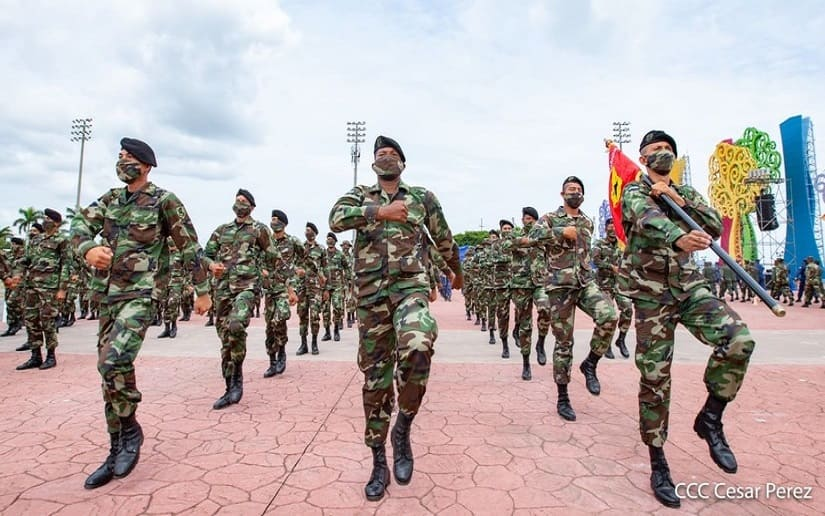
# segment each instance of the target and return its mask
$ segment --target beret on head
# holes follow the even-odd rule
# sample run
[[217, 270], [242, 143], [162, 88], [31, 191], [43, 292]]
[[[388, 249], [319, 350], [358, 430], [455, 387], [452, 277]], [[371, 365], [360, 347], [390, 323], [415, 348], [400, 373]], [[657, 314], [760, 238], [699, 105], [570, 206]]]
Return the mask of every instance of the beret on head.
[[44, 231], [43, 226], [39, 223], [33, 223], [32, 226], [32, 228], [42, 233]]
[[613, 224], [613, 220], [612, 217], [608, 217], [604, 222], [605, 226], [612, 224]]
[[287, 215], [283, 211], [277, 209], [273, 210], [272, 211], [271, 217], [276, 217], [282, 222], [286, 225], [288, 224], [288, 220]]
[[236, 194], [236, 198], [238, 196], [242, 196], [246, 198], [250, 204], [254, 207], [256, 207], [256, 202], [255, 204], [254, 196], [247, 190], [242, 188], [241, 187]]
[[639, 152], [641, 153], [642, 149], [648, 145], [660, 142], [666, 142], [673, 148], [674, 155], [678, 156], [677, 147], [674, 138], [663, 131], [659, 130], [652, 130], [645, 134], [641, 141], [639, 148]]
[[157, 167], [156, 157], [151, 147], [143, 141], [133, 138], [123, 137], [120, 143], [122, 149], [127, 151], [139, 161], [145, 164]]
[[494, 229], [490, 229], [488, 233], [490, 235], [494, 235], [498, 236], [500, 235], [499, 231]]
[[562, 187], [563, 189], [566, 184], [571, 183], [578, 183], [582, 190], [582, 194], [584, 194], [584, 187], [583, 183], [578, 177], [574, 176], [568, 176], [563, 182]]
[[510, 226], [511, 228], [515, 226], [514, 225], [511, 221], [505, 219], [501, 219], [499, 222], [499, 227], [502, 228], [505, 226]]
[[533, 217], [534, 219], [538, 220], [539, 216], [537, 211], [535, 208], [528, 206], [529, 207], [524, 207], [522, 210], [522, 214], [525, 215], [529, 215]]
[[398, 152], [402, 162], [406, 163], [405, 156], [401, 148], [399, 143], [393, 139], [385, 136], [378, 136], [375, 141], [374, 148], [374, 155], [381, 148], [388, 147], [392, 148]]
[[62, 217], [60, 213], [50, 208], [48, 208], [44, 210], [44, 215], [53, 221], [58, 223], [62, 222]]
[[328, 232], [327, 237], [328, 238], [332, 238], [336, 243], [337, 241], [337, 236], [336, 234], [332, 232]]
[[24, 240], [22, 238], [18, 237], [12, 237], [11, 239], [11, 243], [14, 244], [18, 245], [22, 245], [24, 244]]
[[311, 222], [307, 222], [306, 225], [306, 227], [311, 229], [316, 235], [318, 234], [318, 230], [317, 226], [313, 223]]

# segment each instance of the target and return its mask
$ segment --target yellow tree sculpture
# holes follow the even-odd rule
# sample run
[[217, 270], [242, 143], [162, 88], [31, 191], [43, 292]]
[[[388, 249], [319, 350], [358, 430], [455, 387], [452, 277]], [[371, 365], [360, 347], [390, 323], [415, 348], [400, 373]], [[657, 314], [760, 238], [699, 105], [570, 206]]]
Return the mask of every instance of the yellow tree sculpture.
[[735, 258], [740, 260], [743, 258], [742, 229], [747, 216], [755, 211], [755, 198], [759, 193], [759, 185], [745, 183], [745, 179], [750, 171], [758, 167], [748, 148], [720, 142], [709, 160], [709, 196], [711, 203], [721, 214], [730, 221], [730, 231], [727, 241], [722, 241], [722, 247]]

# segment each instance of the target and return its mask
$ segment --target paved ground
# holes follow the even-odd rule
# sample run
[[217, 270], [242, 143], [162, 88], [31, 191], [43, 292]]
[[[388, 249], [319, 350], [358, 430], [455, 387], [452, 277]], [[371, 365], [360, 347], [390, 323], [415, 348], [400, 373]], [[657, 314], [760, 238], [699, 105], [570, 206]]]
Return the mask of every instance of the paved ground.
[[[145, 397], [138, 414], [147, 436], [139, 466], [131, 475], [92, 492], [82, 489], [83, 480], [108, 453], [94, 353], [94, 324], [84, 321], [60, 332], [59, 367], [49, 371], [13, 371], [27, 356], [11, 351], [23, 341], [22, 334], [0, 341], [0, 514], [458, 514], [643, 513], [666, 512], [649, 493], [647, 452], [638, 439], [636, 397], [638, 373], [630, 360], [602, 361], [599, 370], [604, 393], [590, 397], [577, 370], [570, 391], [579, 421], [567, 424], [555, 415], [555, 392], [550, 369], [534, 366], [534, 381], [521, 382], [519, 358], [500, 360], [498, 346], [486, 345], [486, 336], [464, 319], [458, 295], [455, 302], [433, 304], [441, 330], [425, 404], [414, 425], [415, 474], [410, 486], [393, 485], [380, 503], [365, 502], [362, 490], [372, 465], [369, 451], [362, 443], [361, 375], [355, 366], [355, 331], [345, 330], [341, 343], [322, 343], [320, 356], [294, 357], [297, 329], [291, 328], [287, 374], [271, 380], [260, 377], [266, 366], [261, 321], [252, 321], [244, 400], [223, 411], [211, 411], [211, 404], [222, 391], [216, 334], [199, 319], [181, 325], [178, 339], [155, 339], [160, 329], [152, 327], [138, 361], [138, 384]], [[683, 511], [690, 513], [825, 514], [825, 310], [792, 307], [786, 319], [776, 319], [762, 306], [735, 304], [750, 325], [758, 343], [751, 370], [738, 399], [726, 412], [726, 432], [741, 464], [738, 475], [725, 475], [709, 459], [706, 446], [691, 432], [691, 423], [705, 396], [700, 376], [709, 351], [686, 333], [679, 333], [668, 456], [675, 482], [708, 482], [708, 500], [684, 500]], [[724, 487], [760, 488], [758, 499], [733, 501], [714, 498], [713, 486], [724, 482]], [[774, 487], [812, 487], [809, 500], [781, 499]], [[585, 353], [589, 322], [583, 315], [577, 322], [577, 362]]]

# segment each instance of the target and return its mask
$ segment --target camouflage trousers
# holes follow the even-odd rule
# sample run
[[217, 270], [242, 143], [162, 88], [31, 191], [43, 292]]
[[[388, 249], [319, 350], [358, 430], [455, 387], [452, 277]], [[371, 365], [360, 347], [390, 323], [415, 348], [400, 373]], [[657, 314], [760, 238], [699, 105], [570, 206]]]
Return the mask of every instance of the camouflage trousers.
[[807, 280], [803, 292], [804, 292], [803, 297], [805, 303], [811, 303], [812, 298], [816, 297], [821, 299], [825, 302], [825, 298], [821, 297], [823, 296], [822, 286], [821, 282]]
[[215, 295], [217, 306], [215, 310], [215, 327], [221, 342], [221, 365], [222, 373], [225, 378], [231, 377], [237, 369], [240, 370], [246, 356], [246, 340], [247, 336], [246, 329], [254, 312], [255, 293], [251, 290], [246, 290], [236, 293], [232, 293], [227, 290], [217, 290]]
[[436, 321], [430, 313], [426, 293], [413, 293], [395, 303], [388, 298], [371, 305], [358, 307], [359, 335], [358, 366], [364, 374], [363, 401], [366, 422], [365, 443], [371, 447], [385, 444], [395, 400], [393, 378], [397, 387], [399, 410], [411, 417], [417, 414], [426, 390], [434, 347], [438, 332]]
[[24, 288], [20, 287], [10, 289], [5, 289], [5, 300], [7, 316], [7, 321], [8, 326], [23, 325], [24, 321], [24, 311], [23, 307], [25, 303], [25, 293]]
[[274, 357], [278, 351], [284, 349], [288, 340], [287, 327], [287, 321], [291, 316], [291, 312], [289, 304], [288, 291], [274, 293], [272, 292], [267, 292], [265, 298], [265, 311], [266, 333], [265, 345], [267, 353], [270, 357]]
[[97, 368], [101, 376], [105, 415], [108, 433], [116, 433], [120, 431], [120, 418], [129, 416], [135, 412], [142, 396], [136, 385], [134, 362], [142, 345], [146, 331], [153, 317], [152, 301], [146, 297], [110, 303], [101, 301], [97, 350], [98, 354]]
[[465, 311], [469, 313], [474, 313], [473, 300], [473, 288], [469, 285], [465, 285], [462, 289], [462, 294], [464, 298]]
[[633, 316], [633, 307], [631, 299], [618, 293], [615, 289], [604, 290], [615, 303], [618, 310], [618, 328], [620, 332], [626, 332], [629, 330]]
[[170, 324], [176, 321], [179, 314], [183, 287], [182, 285], [173, 285], [171, 283], [164, 293], [166, 298], [162, 301], [163, 311], [162, 318], [164, 323]]
[[510, 289], [505, 287], [491, 290], [490, 298], [491, 302], [488, 309], [489, 328], [492, 329], [496, 328], [496, 319], [500, 338], [503, 339], [508, 337], [509, 330], [510, 308]]
[[[329, 294], [326, 300], [322, 300], [322, 304], [321, 311], [323, 315], [323, 323], [324, 327], [329, 327], [333, 322], [341, 328], [343, 324], [344, 308], [344, 300], [345, 296], [344, 287], [340, 287], [335, 287], [331, 290], [328, 290]], [[330, 319], [330, 315], [332, 315], [332, 319]]]
[[[484, 320], [488, 320], [490, 324], [495, 324], [494, 294], [494, 290], [486, 286], [479, 289], [478, 300], [479, 305], [478, 310], [480, 317]], [[492, 315], [492, 320], [490, 317]]]
[[518, 330], [518, 342], [522, 355], [530, 355], [532, 338], [533, 320], [533, 306], [535, 305], [538, 321], [549, 321], [550, 315], [550, 306], [548, 297], [544, 286], [529, 288], [511, 288], [511, 296], [515, 309], [514, 313], [515, 319], [514, 324]]
[[194, 294], [191, 290], [187, 293], [186, 287], [182, 287], [181, 293], [182, 291], [180, 307], [184, 313], [192, 313], [194, 310]]
[[738, 299], [737, 285], [735, 280], [724, 280], [721, 284], [718, 297], [721, 299], [724, 298], [726, 291], [732, 300], [735, 296]]
[[81, 287], [78, 294], [79, 300], [80, 308], [82, 312], [84, 311], [88, 312], [89, 308], [91, 293], [91, 289]]
[[62, 303], [60, 303], [59, 310], [59, 314], [67, 317], [72, 314], [74, 314], [76, 310], [77, 290], [76, 286], [73, 285], [66, 288], [66, 296]]
[[617, 325], [618, 317], [612, 301], [592, 280], [581, 288], [558, 288], [547, 291], [552, 313], [550, 326], [555, 339], [555, 345], [553, 353], [553, 373], [555, 384], [568, 384], [570, 381], [574, 339], [573, 334], [576, 308], [578, 307], [593, 319], [595, 326], [590, 343], [591, 352], [601, 357], [609, 347]]
[[357, 306], [357, 297], [355, 292], [354, 285], [350, 283], [345, 287], [346, 297], [345, 303], [346, 307], [346, 311], [349, 313], [355, 313]]
[[299, 334], [306, 337], [308, 328], [313, 335], [317, 335], [320, 327], [320, 315], [322, 307], [322, 290], [316, 286], [309, 286], [305, 285], [300, 287], [297, 293], [299, 300], [297, 306], [297, 312], [300, 320], [299, 325]]
[[712, 295], [706, 288], [698, 288], [692, 292], [689, 299], [673, 305], [663, 305], [650, 301], [634, 300], [636, 343], [635, 361], [640, 373], [639, 410], [640, 430], [642, 441], [649, 446], [662, 447], [667, 439], [671, 390], [671, 366], [674, 348], [674, 333], [677, 323], [681, 323], [697, 340], [713, 348], [704, 373], [704, 381], [708, 392], [721, 400], [732, 401], [741, 387], [755, 344], [746, 325], [731, 307]]
[[32, 349], [39, 348], [45, 343], [46, 350], [56, 349], [58, 343], [56, 320], [59, 303], [56, 298], [57, 289], [53, 289], [34, 287], [26, 288], [26, 305], [24, 313], [24, 317], [29, 339]]
[[771, 297], [778, 300], [782, 296], [787, 297], [785, 298], [793, 299], [793, 294], [790, 288], [790, 286], [788, 282], [780, 283], [774, 282], [773, 286], [771, 290]]
[[476, 317], [482, 318], [482, 315], [486, 316], [486, 308], [484, 296], [484, 288], [477, 284], [473, 286], [473, 299], [472, 303]]

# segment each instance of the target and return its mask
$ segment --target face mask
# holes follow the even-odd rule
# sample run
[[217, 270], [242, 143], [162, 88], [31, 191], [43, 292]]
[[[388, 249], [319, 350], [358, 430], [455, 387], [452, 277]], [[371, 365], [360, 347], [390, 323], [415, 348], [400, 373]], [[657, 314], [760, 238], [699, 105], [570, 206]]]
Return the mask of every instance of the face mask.
[[583, 195], [579, 193], [573, 193], [564, 195], [564, 201], [570, 208], [575, 209], [579, 207], [583, 202]]
[[141, 173], [140, 166], [137, 162], [121, 159], [117, 161], [116, 168], [117, 176], [123, 183], [130, 184], [137, 180]]
[[233, 206], [233, 210], [238, 218], [244, 218], [250, 215], [251, 211], [251, 206], [245, 203], [239, 202], [236, 201]]
[[607, 239], [612, 240], [616, 238], [616, 234], [614, 229], [607, 229], [606, 231], [606, 235]]
[[373, 163], [372, 168], [379, 177], [379, 178], [390, 181], [397, 179], [405, 167], [404, 163], [402, 162], [396, 157], [389, 155], [385, 155], [376, 159], [375, 163]]
[[270, 226], [273, 231], [273, 232], [277, 233], [282, 232], [285, 228], [285, 224], [279, 222], [277, 223], [271, 223]]
[[47, 233], [51, 233], [57, 226], [55, 222], [49, 219], [45, 220], [44, 220], [42, 224], [45, 232]]
[[658, 150], [650, 154], [646, 157], [647, 167], [657, 172], [657, 173], [666, 174], [670, 172], [673, 166], [675, 155], [669, 150], [661, 149], [663, 150]]

